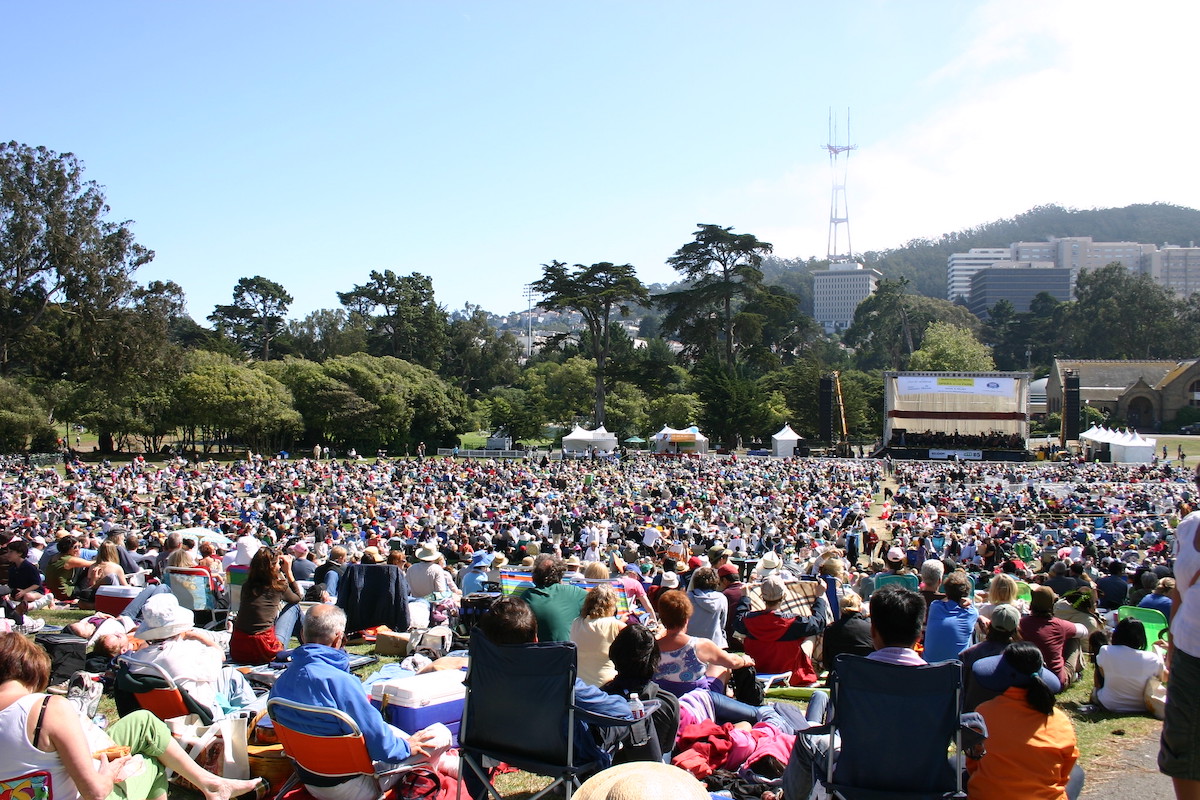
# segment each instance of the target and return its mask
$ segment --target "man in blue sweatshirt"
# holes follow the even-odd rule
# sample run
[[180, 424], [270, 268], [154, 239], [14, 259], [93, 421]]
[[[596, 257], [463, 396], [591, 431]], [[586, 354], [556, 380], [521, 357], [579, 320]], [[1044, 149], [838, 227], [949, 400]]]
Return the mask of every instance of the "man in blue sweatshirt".
[[[305, 645], [294, 651], [291, 663], [272, 687], [270, 695], [303, 704], [341, 710], [351, 717], [361, 728], [371, 759], [378, 762], [401, 762], [411, 757], [430, 756], [432, 734], [426, 731], [409, 734], [385, 722], [377, 709], [371, 705], [362, 683], [349, 672], [349, 656], [342, 647], [345, 636], [346, 615], [335, 605], [317, 604], [306, 613], [303, 625]], [[350, 732], [337, 723], [314, 715], [301, 715], [284, 707], [277, 707], [275, 713], [282, 723], [297, 730], [317, 735], [338, 735]], [[372, 778], [361, 776], [346, 780], [323, 778], [313, 775], [301, 775], [302, 780], [315, 797], [331, 799], [356, 796], [352, 782], [372, 782]]]

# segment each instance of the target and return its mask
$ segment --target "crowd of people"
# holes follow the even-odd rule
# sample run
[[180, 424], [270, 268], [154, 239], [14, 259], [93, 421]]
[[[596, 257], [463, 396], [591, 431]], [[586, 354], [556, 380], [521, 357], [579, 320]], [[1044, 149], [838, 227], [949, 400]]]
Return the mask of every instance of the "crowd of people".
[[994, 431], [978, 434], [961, 434], [956, 431], [952, 433], [928, 430], [922, 432], [902, 430], [894, 431], [889, 441], [890, 447], [905, 448], [936, 448], [954, 450], [992, 450], [1023, 451], [1027, 448], [1023, 435]]
[[[994, 797], [1012, 769], [1024, 769], [1043, 797], [1075, 796], [1080, 780], [1069, 721], [1054, 706], [1054, 694], [1079, 681], [1090, 658], [1096, 664], [1094, 702], [1115, 713], [1141, 712], [1136, 700], [1169, 673], [1138, 620], [1112, 618], [1121, 605], [1172, 611], [1200, 571], [1191, 514], [1198, 494], [1191, 474], [1167, 465], [896, 463], [867, 460], [702, 458], [605, 461], [416, 459], [367, 461], [252, 457], [232, 464], [185, 462], [69, 465], [66, 471], [13, 466], [0, 479], [0, 525], [10, 577], [4, 606], [18, 633], [36, 631], [38, 612], [52, 603], [86, 605], [104, 584], [148, 584], [121, 624], [95, 619], [95, 644], [109, 654], [128, 652], [177, 672], [217, 715], [256, 701], [220, 659], [261, 664], [299, 640], [307, 670], [342, 669], [335, 628], [346, 623], [335, 612], [351, 564], [399, 566], [410, 592], [453, 621], [460, 607], [501, 584], [501, 570], [528, 571], [531, 585], [489, 612], [482, 628], [496, 641], [574, 641], [581, 684], [611, 695], [665, 697], [675, 764], [698, 777], [747, 766], [756, 748], [738, 748], [741, 762], [697, 758], [694, 735], [704, 723], [754, 729], [757, 744], [780, 749], [764, 764], [785, 764], [808, 723], [776, 707], [735, 699], [739, 672], [789, 673], [792, 687], [818, 686], [841, 653], [914, 664], [958, 658], [964, 664], [967, 706], [1002, 726], [1038, 713], [1052, 729], [1052, 747], [1003, 735], [971, 769], [970, 797]], [[1195, 736], [1187, 717], [1171, 716], [1196, 690], [1194, 622], [1176, 608], [1162, 765], [1184, 792], [1192, 786]], [[218, 596], [231, 568], [246, 568], [240, 604], [228, 636], [197, 633], [187, 611], [153, 583], [171, 566], [206, 569]], [[390, 757], [444, 756], [421, 732], [375, 734]], [[42, 677], [11, 674], [14, 699], [43, 691]], [[816, 592], [797, 608], [795, 585], [827, 578], [833, 594]], [[617, 617], [618, 597], [628, 599], [629, 613]], [[767, 767], [763, 790], [780, 785]]]

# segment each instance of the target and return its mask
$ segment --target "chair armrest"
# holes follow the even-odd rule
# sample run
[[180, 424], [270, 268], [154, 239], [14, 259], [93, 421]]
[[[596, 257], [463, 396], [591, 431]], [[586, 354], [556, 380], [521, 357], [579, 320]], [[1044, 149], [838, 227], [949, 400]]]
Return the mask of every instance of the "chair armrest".
[[589, 711], [576, 705], [574, 709], [578, 719], [590, 724], [606, 727], [620, 727], [632, 725], [653, 714], [661, 706], [661, 702], [657, 700], [643, 700], [645, 712], [644, 717], [634, 718], [621, 718]]
[[965, 712], [960, 715], [960, 730], [962, 734], [962, 746], [965, 751], [977, 750], [985, 743], [988, 737], [988, 732], [985, 720], [978, 712]]

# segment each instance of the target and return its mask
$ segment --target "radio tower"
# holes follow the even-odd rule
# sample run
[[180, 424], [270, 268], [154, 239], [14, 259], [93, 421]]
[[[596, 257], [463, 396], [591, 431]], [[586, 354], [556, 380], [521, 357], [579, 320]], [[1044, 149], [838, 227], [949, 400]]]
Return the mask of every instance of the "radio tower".
[[[838, 333], [853, 324], [857, 306], [874, 292], [882, 276], [877, 270], [865, 268], [854, 260], [850, 238], [848, 212], [845, 195], [845, 186], [849, 155], [857, 146], [849, 143], [849, 111], [847, 110], [846, 136], [848, 144], [837, 144], [837, 131], [831, 109], [829, 120], [829, 143], [823, 147], [828, 152], [833, 176], [827, 249], [828, 269], [813, 272], [814, 302], [814, 319], [830, 334]], [[842, 226], [844, 226], [844, 251], [842, 247]]]
[[[853, 252], [851, 244], [848, 211], [845, 194], [845, 187], [848, 168], [849, 153], [857, 149], [857, 145], [849, 144], [850, 136], [850, 123], [849, 112], [847, 108], [846, 138], [847, 144], [843, 145], [835, 144], [837, 137], [837, 127], [831, 109], [829, 115], [829, 143], [824, 146], [829, 155], [832, 175], [832, 187], [827, 252], [827, 257], [831, 263], [846, 262], [853, 262]], [[839, 248], [839, 231], [845, 225], [845, 252]]]

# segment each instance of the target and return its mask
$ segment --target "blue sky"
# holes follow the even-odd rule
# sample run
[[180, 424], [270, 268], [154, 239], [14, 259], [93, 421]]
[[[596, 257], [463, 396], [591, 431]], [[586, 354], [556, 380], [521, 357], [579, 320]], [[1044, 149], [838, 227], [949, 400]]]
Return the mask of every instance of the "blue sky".
[[524, 308], [522, 290], [548, 261], [633, 263], [646, 283], [675, 279], [665, 262], [701, 222], [727, 225], [774, 243], [777, 256], [806, 258], [825, 255], [831, 176], [825, 151], [831, 107], [842, 125], [848, 107], [854, 144], [847, 190], [854, 250], [881, 249], [998, 219], [1050, 202], [1084, 209], [1160, 201], [1200, 208], [1200, 159], [1195, 158], [1194, 31], [1200, 28], [1200, 2], [998, 2], [499, 2], [7, 2], [5, 45], [0, 50], [0, 137], [78, 155], [105, 190], [115, 219], [133, 219], [137, 240], [158, 253], [138, 279], [173, 279], [186, 289], [189, 313], [201, 322], [243, 276], [264, 275], [294, 294], [291, 317], [338, 304], [336, 292], [365, 281], [372, 268], [431, 274], [439, 302], [452, 311], [471, 301], [497, 313]]

